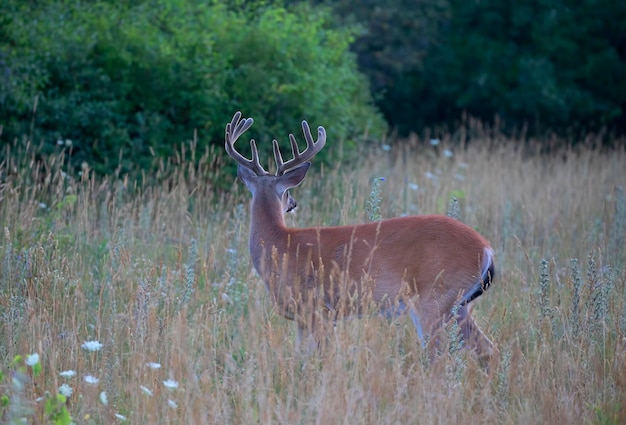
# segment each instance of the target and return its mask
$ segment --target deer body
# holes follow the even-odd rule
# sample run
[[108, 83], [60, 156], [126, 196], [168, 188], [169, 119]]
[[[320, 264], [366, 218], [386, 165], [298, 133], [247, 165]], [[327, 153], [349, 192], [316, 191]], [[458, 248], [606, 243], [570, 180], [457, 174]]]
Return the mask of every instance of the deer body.
[[308, 148], [300, 154], [294, 139], [290, 134], [294, 158], [285, 165], [274, 140], [274, 151], [278, 170], [276, 175], [269, 175], [259, 164], [255, 143], [251, 140], [253, 161], [244, 158], [233, 149], [234, 140], [252, 124], [251, 119], [241, 121], [239, 112], [226, 128], [227, 152], [239, 162], [238, 174], [252, 194], [249, 248], [254, 267], [265, 283], [281, 315], [297, 322], [299, 339], [310, 336], [314, 342], [319, 342], [325, 323], [351, 315], [359, 315], [372, 308], [389, 315], [410, 314], [423, 344], [425, 335], [432, 338], [447, 320], [451, 319], [454, 307], [461, 324], [461, 335], [469, 346], [483, 358], [492, 355], [492, 344], [474, 323], [466, 306], [490, 285], [494, 271], [493, 252], [487, 240], [468, 226], [447, 216], [429, 215], [393, 218], [364, 224], [328, 227], [290, 228], [285, 225], [284, 214], [296, 206], [288, 191], [302, 182], [310, 165], [307, 160], [321, 149], [325, 141], [325, 132], [320, 126], [318, 142], [313, 142], [307, 124], [303, 123]]

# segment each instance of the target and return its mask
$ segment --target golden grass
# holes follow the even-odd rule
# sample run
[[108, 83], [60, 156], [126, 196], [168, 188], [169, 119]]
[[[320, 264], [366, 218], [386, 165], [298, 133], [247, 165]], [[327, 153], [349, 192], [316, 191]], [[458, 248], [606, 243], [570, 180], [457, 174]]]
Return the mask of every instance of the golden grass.
[[[530, 154], [515, 140], [477, 140], [464, 149], [418, 144], [412, 139], [389, 150], [376, 149], [361, 161], [339, 168], [316, 168], [293, 194], [301, 207], [288, 221], [294, 226], [347, 224], [367, 220], [365, 210], [374, 178], [381, 177], [382, 217], [421, 213], [445, 213], [451, 196], [459, 198], [462, 220], [489, 238], [497, 254], [497, 275], [493, 287], [476, 302], [474, 317], [500, 349], [500, 360], [486, 373], [463, 351], [428, 365], [409, 319], [391, 321], [375, 316], [338, 323], [326, 350], [303, 358], [294, 352], [295, 325], [275, 315], [262, 283], [250, 267], [247, 248], [249, 194], [234, 179], [230, 191], [218, 190], [211, 185], [222, 166], [212, 151], [202, 156], [197, 167], [181, 156], [177, 164], [163, 166], [164, 182], [154, 187], [136, 187], [120, 178], [68, 177], [61, 173], [62, 156], [39, 163], [24, 160], [1, 165], [0, 222], [4, 231], [0, 249], [0, 359], [4, 372], [16, 354], [40, 353], [43, 373], [29, 381], [20, 393], [5, 376], [0, 392], [11, 397], [14, 418], [24, 413], [33, 423], [46, 422], [38, 398], [66, 383], [74, 389], [67, 406], [76, 423], [111, 423], [123, 415], [131, 423], [447, 424], [482, 423], [523, 424], [527, 423], [610, 424], [626, 423], [626, 253], [624, 246], [626, 151], [569, 150], [548, 156]], [[80, 347], [86, 341], [99, 340], [104, 348], [92, 353]], [[62, 378], [60, 371], [76, 370], [77, 377]], [[99, 378], [97, 385], [84, 382], [85, 374]], [[169, 390], [162, 382], [175, 380], [179, 387]], [[99, 393], [107, 392], [108, 405], [101, 402]], [[159, 370], [146, 366], [149, 361], [161, 364]], [[29, 159], [30, 148], [18, 157]]]

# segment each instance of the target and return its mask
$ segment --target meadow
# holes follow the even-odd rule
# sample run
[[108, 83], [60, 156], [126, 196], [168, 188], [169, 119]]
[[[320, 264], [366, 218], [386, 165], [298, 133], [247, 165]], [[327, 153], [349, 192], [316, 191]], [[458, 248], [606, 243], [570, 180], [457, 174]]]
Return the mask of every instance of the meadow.
[[[468, 145], [453, 143], [452, 137], [421, 144], [417, 139], [371, 147], [342, 166], [314, 164], [303, 184], [292, 192], [300, 207], [287, 218], [291, 226], [321, 226], [353, 223], [408, 214], [439, 213], [453, 215], [489, 238], [496, 253], [496, 278], [492, 287], [475, 302], [474, 318], [499, 349], [499, 356], [487, 371], [465, 350], [459, 350], [450, 331], [450, 348], [435, 362], [428, 361], [409, 318], [391, 320], [375, 315], [339, 322], [323, 350], [304, 357], [295, 351], [295, 325], [275, 314], [263, 284], [251, 267], [247, 249], [250, 193], [229, 173], [233, 166], [214, 151], [197, 152], [188, 146], [158, 170], [158, 184], [140, 185], [123, 176], [95, 177], [86, 164], [81, 173], [65, 173], [62, 164], [71, 147], [60, 149], [57, 156], [41, 159], [31, 145], [12, 146], [9, 159], [0, 165], [0, 368], [1, 419], [3, 423], [68, 423], [91, 424], [130, 423], [167, 424], [541, 424], [626, 424], [626, 152], [623, 147], [609, 151], [593, 148], [593, 138], [577, 147], [542, 153], [537, 145], [486, 133], [476, 135]], [[330, 139], [326, 149], [343, 150]]]

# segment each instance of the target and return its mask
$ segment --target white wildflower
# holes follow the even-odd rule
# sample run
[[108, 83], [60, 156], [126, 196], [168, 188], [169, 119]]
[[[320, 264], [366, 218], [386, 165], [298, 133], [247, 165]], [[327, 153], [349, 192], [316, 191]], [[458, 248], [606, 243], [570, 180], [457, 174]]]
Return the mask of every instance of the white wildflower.
[[107, 395], [105, 391], [102, 391], [100, 394], [99, 398], [103, 405], [107, 406], [108, 404], [108, 400]]
[[419, 187], [418, 185], [414, 183], [410, 183], [408, 186], [411, 190], [416, 191], [420, 188]]
[[153, 392], [148, 388], [142, 385], [140, 385], [140, 389], [146, 394], [149, 396], [153, 396]]
[[60, 139], [56, 141], [57, 145], [61, 146], [64, 145], [64, 141]]
[[88, 351], [93, 351], [91, 352], [99, 351], [103, 346], [103, 344], [96, 340], [92, 340], [94, 341], [87, 341], [85, 342], [80, 346], [84, 349]]
[[76, 371], [72, 370], [67, 370], [59, 373], [60, 376], [66, 378], [70, 378], [75, 376], [76, 375]]
[[453, 157], [453, 153], [450, 149], [446, 149], [443, 151], [443, 155], [448, 158], [449, 158]]
[[99, 379], [91, 375], [88, 375], [84, 376], [85, 383], [86, 382], [90, 384], [97, 384], [99, 381]]
[[178, 407], [176, 402], [170, 399], [168, 399], [168, 406], [173, 409], [176, 409]]
[[148, 368], [155, 369], [159, 369], [161, 368], [161, 364], [160, 363], [152, 362], [148, 362], [145, 364]]
[[73, 391], [72, 386], [71, 388], [68, 384], [64, 383], [58, 388], [58, 392], [62, 395], [68, 398], [72, 395]]
[[18, 372], [14, 374], [11, 380], [11, 381], [14, 387], [17, 391], [23, 391], [23, 390], [25, 386], [24, 380], [27, 378], [20, 373]]
[[439, 145], [440, 142], [439, 139], [438, 139], [435, 138], [430, 140], [430, 144], [433, 146], [435, 146]]
[[26, 365], [31, 367], [39, 363], [39, 356], [38, 352], [27, 356], [25, 361]]
[[170, 389], [174, 389], [178, 388], [179, 385], [177, 381], [171, 379], [167, 379], [169, 380], [163, 381], [163, 385], [167, 388]]
[[47, 209], [47, 204], [43, 202], [41, 202], [37, 205], [39, 205], [39, 208], [43, 209]]
[[387, 144], [383, 144], [381, 147], [382, 150], [385, 151], [389, 151], [391, 150], [391, 146]]
[[115, 413], [115, 417], [120, 420], [122, 421], [126, 421], [128, 419], [125, 416], [118, 413]]

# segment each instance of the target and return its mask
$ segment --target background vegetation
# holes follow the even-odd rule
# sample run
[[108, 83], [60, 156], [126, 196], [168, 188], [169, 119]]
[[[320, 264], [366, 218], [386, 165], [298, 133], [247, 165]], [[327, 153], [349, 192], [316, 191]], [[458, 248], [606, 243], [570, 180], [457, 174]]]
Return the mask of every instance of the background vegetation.
[[[357, 142], [379, 139], [391, 128], [403, 135], [428, 131], [435, 137], [454, 131], [474, 118], [507, 133], [549, 139], [552, 132], [563, 136], [563, 143], [577, 143], [587, 132], [604, 133], [603, 143], [614, 143], [611, 133], [623, 134], [626, 130], [626, 4], [609, 0], [574, 2], [567, 0], [502, 2], [494, 0], [475, 2], [448, 0], [370, 0], [356, 4], [344, 1], [252, 1], [145, 0], [134, 2], [49, 0], [34, 2], [2, 0], [0, 18], [0, 141], [4, 144], [30, 140], [48, 154], [71, 142], [72, 150], [64, 157], [77, 170], [84, 163], [101, 174], [153, 170], [160, 160], [172, 157], [176, 146], [192, 140], [201, 147], [222, 144], [223, 125], [237, 109], [258, 120], [252, 135], [264, 141], [298, 131], [300, 119], [329, 128], [332, 140], [345, 139], [344, 150], [351, 151]], [[321, 158], [337, 156], [332, 147]]]
[[24, 138], [43, 145], [43, 153], [51, 153], [60, 145], [72, 145], [67, 157], [76, 169], [84, 162], [99, 173], [128, 172], [149, 168], [160, 159], [172, 157], [176, 145], [194, 138], [202, 147], [212, 142], [222, 146], [224, 125], [239, 108], [256, 119], [255, 135], [267, 142], [270, 136], [286, 138], [288, 132], [297, 130], [303, 117], [315, 125], [332, 124], [334, 138], [342, 138], [369, 130], [380, 138], [387, 126], [373, 107], [365, 76], [358, 72], [355, 58], [348, 50], [354, 32], [348, 28], [331, 28], [331, 15], [326, 11], [301, 5], [288, 11], [279, 5], [228, 7], [220, 2], [147, 0], [140, 2], [83, 2], [47, 1], [33, 5], [15, 1], [4, 1], [0, 34], [0, 54], [2, 74], [0, 89], [0, 122], [5, 143]]
[[[466, 352], [453, 349], [436, 363], [428, 364], [409, 317], [391, 321], [375, 315], [339, 323], [326, 350], [303, 358], [294, 351], [295, 325], [276, 315], [263, 284], [251, 269], [247, 246], [249, 193], [235, 180], [229, 192], [215, 191], [209, 155], [174, 166], [160, 184], [139, 187], [131, 194], [122, 181], [84, 173], [81, 178], [63, 173], [63, 159], [55, 156], [42, 168], [30, 167], [35, 151], [21, 151], [21, 161], [2, 166], [20, 170], [4, 181], [0, 194], [0, 318], [0, 361], [5, 378], [0, 384], [0, 416], [5, 424], [25, 416], [32, 423], [64, 423], [63, 406], [76, 423], [129, 423], [321, 423], [406, 424], [463, 423], [507, 424], [522, 423], [617, 424], [626, 422], [626, 256], [625, 248], [626, 197], [620, 184], [626, 181], [626, 151], [562, 150], [556, 159], [519, 149], [519, 141], [485, 135], [466, 149], [456, 149], [445, 139], [436, 147], [407, 140], [396, 147], [372, 150], [354, 167], [314, 167], [304, 184], [293, 193], [301, 207], [288, 221], [295, 226], [364, 222], [373, 205], [382, 218], [419, 213], [446, 213], [452, 195], [458, 200], [450, 212], [491, 239], [497, 258], [497, 281], [476, 303], [473, 315], [501, 351], [498, 360], [487, 373]], [[39, 354], [38, 372], [12, 359], [18, 355]], [[103, 347], [89, 352], [86, 341], [99, 341]], [[53, 396], [73, 391], [63, 404]]]
[[[347, 2], [215, 2], [148, 0], [133, 2], [47, 0], [34, 2], [0, 0], [0, 286], [0, 422], [5, 423], [336, 423], [533, 423], [626, 424], [626, 152], [624, 146], [624, 4], [610, 1], [458, 2], [454, 0], [363, 2], [349, 9]], [[327, 348], [304, 358], [294, 351], [295, 326], [277, 316], [257, 275], [252, 271], [247, 250], [249, 193], [233, 179], [233, 161], [223, 160], [223, 126], [238, 108], [257, 121], [252, 133], [266, 149], [269, 139], [297, 131], [302, 118], [327, 127], [331, 140], [303, 185], [294, 192], [301, 209], [287, 220], [293, 227], [344, 224], [407, 214], [450, 213], [491, 239], [497, 257], [497, 279], [473, 309], [478, 323], [493, 339], [501, 353], [489, 370], [483, 370], [458, 344], [450, 327], [449, 348], [436, 362], [428, 362], [409, 319], [388, 320], [374, 315], [338, 323]], [[383, 138], [390, 128], [416, 136]], [[603, 143], [614, 149], [593, 149]]]
[[523, 1], [404, 0], [351, 2], [347, 0], [323, 0], [315, 2], [332, 5], [341, 21], [361, 23], [363, 30], [353, 47], [359, 57], [360, 69], [368, 75], [375, 93], [382, 93], [378, 103], [389, 122], [403, 133], [444, 124], [450, 129], [457, 127], [464, 113], [512, 132], [524, 132], [538, 135], [553, 132], [563, 134], [599, 131], [605, 127], [624, 134], [626, 125], [626, 4], [609, 0], [572, 1], [568, 0]]

